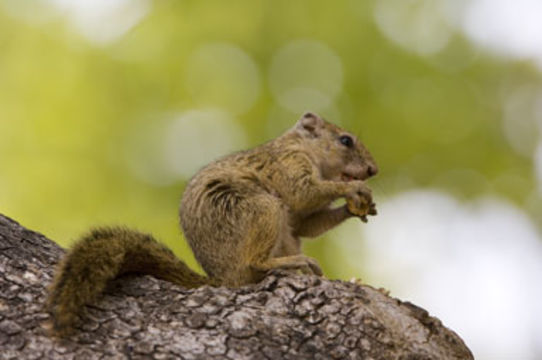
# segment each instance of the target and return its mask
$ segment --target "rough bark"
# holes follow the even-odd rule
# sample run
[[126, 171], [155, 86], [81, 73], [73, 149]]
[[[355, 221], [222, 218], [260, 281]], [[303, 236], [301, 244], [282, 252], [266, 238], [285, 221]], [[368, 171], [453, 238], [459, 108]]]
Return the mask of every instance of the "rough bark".
[[81, 359], [145, 358], [168, 359], [451, 359], [473, 359], [472, 354], [459, 337], [424, 310], [412, 304], [395, 299], [369, 286], [309, 276], [293, 276], [274, 272], [259, 284], [236, 289], [204, 287], [190, 290], [147, 276], [122, 278], [111, 284], [104, 298], [88, 308], [82, 326], [68, 339], [57, 339], [48, 335], [47, 324], [50, 317], [42, 308], [55, 265], [64, 252], [60, 247], [40, 234], [26, 229], [10, 219], [0, 215], [0, 359], [70, 358]]

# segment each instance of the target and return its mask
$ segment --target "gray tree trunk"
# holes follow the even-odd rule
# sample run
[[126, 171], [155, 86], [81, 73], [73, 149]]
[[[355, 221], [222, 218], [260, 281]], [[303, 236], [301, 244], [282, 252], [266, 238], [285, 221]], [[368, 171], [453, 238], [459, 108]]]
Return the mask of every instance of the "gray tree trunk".
[[64, 253], [60, 247], [42, 235], [26, 229], [11, 219], [0, 215], [0, 359], [152, 359], [441, 359], [473, 359], [472, 354], [459, 337], [422, 309], [412, 304], [395, 299], [369, 286], [309, 276], [288, 276], [282, 273], [273, 273], [259, 284], [236, 289], [203, 287], [191, 291], [148, 276], [122, 278], [112, 283], [103, 299], [88, 308], [80, 329], [68, 339], [59, 339], [49, 336], [48, 327], [49, 316], [42, 308], [55, 265]]

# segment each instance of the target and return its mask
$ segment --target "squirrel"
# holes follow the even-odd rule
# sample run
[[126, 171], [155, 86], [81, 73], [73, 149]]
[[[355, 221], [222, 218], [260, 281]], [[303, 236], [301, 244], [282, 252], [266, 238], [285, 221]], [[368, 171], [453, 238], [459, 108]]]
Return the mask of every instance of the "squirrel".
[[[277, 138], [255, 148], [226, 156], [211, 163], [195, 174], [186, 187], [180, 205], [180, 221], [184, 234], [198, 261], [208, 276], [203, 276], [192, 270], [166, 247], [149, 235], [121, 227], [100, 228], [92, 230], [75, 244], [58, 266], [47, 301], [47, 308], [51, 315], [53, 330], [59, 334], [68, 334], [77, 323], [84, 306], [97, 300], [110, 281], [126, 273], [147, 274], [189, 288], [206, 285], [235, 287], [258, 282], [272, 269], [282, 269], [307, 274], [324, 275], [317, 261], [301, 253], [301, 237], [317, 237], [350, 217], [358, 217], [366, 223], [368, 215], [376, 215], [376, 208], [365, 180], [377, 173], [378, 169], [371, 155], [362, 143], [353, 135], [308, 111], [299, 119], [293, 128]], [[346, 199], [345, 205], [333, 207], [331, 203], [340, 198]]]

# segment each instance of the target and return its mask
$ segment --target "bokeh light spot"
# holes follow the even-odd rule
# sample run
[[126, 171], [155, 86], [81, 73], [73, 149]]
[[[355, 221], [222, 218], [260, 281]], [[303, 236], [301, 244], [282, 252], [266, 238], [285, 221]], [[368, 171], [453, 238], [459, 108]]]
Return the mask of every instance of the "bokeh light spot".
[[313, 111], [320, 111], [329, 107], [333, 102], [336, 96], [341, 92], [343, 83], [343, 70], [341, 61], [335, 52], [323, 43], [310, 40], [297, 40], [289, 43], [279, 50], [273, 58], [269, 72], [269, 80], [272, 93], [279, 104], [293, 112], [299, 113], [309, 109]]
[[540, 116], [539, 102], [542, 97], [542, 92], [539, 87], [531, 86], [525, 86], [518, 89], [514, 90], [508, 95], [503, 104], [504, 110], [503, 128], [505, 136], [512, 148], [518, 153], [528, 157], [531, 157], [537, 144], [540, 135], [538, 129], [537, 117]]
[[374, 11], [374, 15], [376, 22], [382, 33], [395, 43], [407, 49], [422, 55], [428, 55], [433, 54], [443, 49], [448, 43], [453, 32], [446, 18], [444, 11], [445, 2], [432, 0], [378, 0], [375, 5]]
[[236, 115], [250, 110], [261, 93], [261, 83], [259, 70], [255, 62], [248, 54], [238, 47], [225, 43], [204, 44], [193, 53], [188, 61], [186, 69], [186, 87], [191, 94], [196, 105], [202, 107], [218, 107], [226, 109]]
[[534, 169], [536, 178], [538, 182], [538, 191], [541, 196], [542, 194], [542, 142], [540, 142], [537, 147], [534, 157]]
[[157, 185], [169, 185], [180, 180], [186, 180], [195, 174], [201, 167], [220, 157], [245, 148], [247, 143], [244, 130], [229, 113], [218, 109], [201, 109], [197, 110], [188, 110], [177, 115], [166, 115], [158, 119], [150, 119], [144, 122], [134, 129], [128, 140], [126, 150], [127, 165], [140, 180]]
[[247, 143], [244, 130], [229, 114], [220, 110], [206, 109], [204, 110], [190, 110], [181, 114], [167, 127], [164, 145], [166, 163], [169, 169], [180, 177], [187, 179], [196, 173], [201, 167], [222, 156], [245, 148]]

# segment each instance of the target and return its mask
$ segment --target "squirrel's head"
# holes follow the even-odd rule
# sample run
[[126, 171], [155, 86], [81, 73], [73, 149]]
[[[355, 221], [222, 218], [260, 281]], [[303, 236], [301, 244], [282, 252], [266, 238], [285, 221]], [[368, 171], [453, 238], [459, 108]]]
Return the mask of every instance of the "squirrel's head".
[[365, 180], [375, 175], [378, 171], [377, 165], [369, 152], [357, 137], [335, 125], [327, 122], [317, 115], [308, 111], [300, 118], [295, 127], [295, 131], [304, 139], [304, 143], [308, 144], [309, 149], [314, 161], [318, 163], [323, 178], [329, 180], [342, 181], [361, 180]]

